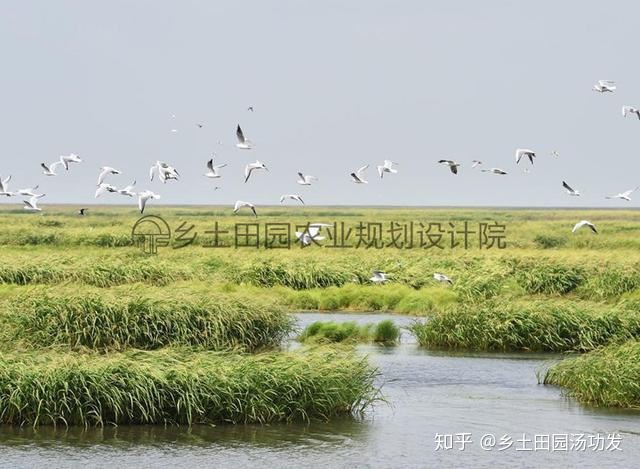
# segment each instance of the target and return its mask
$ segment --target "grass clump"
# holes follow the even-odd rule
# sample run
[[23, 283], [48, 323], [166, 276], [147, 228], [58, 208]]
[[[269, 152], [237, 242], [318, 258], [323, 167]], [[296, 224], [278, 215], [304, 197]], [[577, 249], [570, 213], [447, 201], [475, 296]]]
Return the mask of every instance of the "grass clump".
[[8, 312], [4, 315], [5, 329], [13, 336], [11, 341], [19, 341], [30, 347], [65, 346], [74, 349], [85, 347], [98, 350], [123, 350], [127, 348], [154, 349], [170, 345], [182, 345], [195, 346], [211, 350], [224, 350], [237, 348], [251, 351], [264, 347], [277, 347], [292, 330], [292, 318], [278, 307], [237, 300], [152, 300], [144, 297], [106, 298], [101, 295], [89, 294], [81, 297], [59, 297], [47, 295], [40, 297], [21, 297], [10, 303]]
[[581, 356], [564, 360], [549, 368], [543, 376], [543, 383], [557, 385], [564, 387], [570, 395], [582, 403], [597, 406], [609, 407], [640, 408], [640, 341], [628, 341], [627, 343], [608, 346]]
[[112, 424], [181, 424], [262, 423], [301, 420], [327, 420], [335, 416], [356, 414], [366, 409], [379, 396], [374, 384], [376, 372], [364, 358], [342, 351], [323, 348], [298, 352], [249, 355], [175, 349], [165, 349], [158, 351], [133, 351], [106, 355], [46, 352], [0, 354], [0, 424], [21, 425], [67, 425], [98, 426]]
[[539, 247], [543, 249], [551, 249], [563, 247], [567, 244], [567, 240], [563, 237], [545, 234], [537, 234], [534, 239], [534, 243]]
[[527, 293], [534, 294], [562, 295], [571, 292], [581, 285], [584, 279], [582, 268], [575, 266], [567, 266], [559, 264], [551, 264], [539, 263], [534, 265], [522, 266], [516, 272], [516, 278], [519, 284]]
[[488, 303], [483, 305], [462, 307], [435, 315], [425, 323], [417, 323], [410, 327], [422, 346], [440, 348], [485, 351], [547, 351], [551, 352], [574, 351], [588, 351], [614, 341], [620, 341], [640, 336], [640, 314], [623, 310], [605, 310], [570, 302], [534, 302], [527, 304], [502, 305], [497, 303]]
[[398, 341], [400, 334], [400, 329], [390, 320], [384, 320], [377, 324], [371, 324], [359, 325], [353, 321], [342, 322], [322, 321], [317, 321], [307, 326], [298, 337], [298, 340], [303, 343], [347, 343], [370, 342], [389, 344], [393, 344]]

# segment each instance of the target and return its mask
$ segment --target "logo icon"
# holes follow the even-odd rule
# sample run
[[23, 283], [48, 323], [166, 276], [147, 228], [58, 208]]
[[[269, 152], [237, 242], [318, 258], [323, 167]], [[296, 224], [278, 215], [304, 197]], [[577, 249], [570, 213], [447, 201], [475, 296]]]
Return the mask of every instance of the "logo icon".
[[165, 220], [159, 216], [149, 215], [140, 218], [133, 226], [131, 236], [134, 244], [140, 247], [144, 253], [151, 254], [157, 254], [159, 247], [164, 247], [168, 246], [171, 238], [171, 229]]

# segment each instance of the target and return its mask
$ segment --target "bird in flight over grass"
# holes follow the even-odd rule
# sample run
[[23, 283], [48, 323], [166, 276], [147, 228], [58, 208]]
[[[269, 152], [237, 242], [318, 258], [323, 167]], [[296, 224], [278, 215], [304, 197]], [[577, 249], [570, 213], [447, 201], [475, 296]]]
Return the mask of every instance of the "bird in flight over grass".
[[46, 195], [44, 194], [40, 194], [38, 195], [34, 195], [28, 200], [23, 200], [24, 205], [23, 209], [30, 211], [37, 211], [39, 212], [43, 210], [38, 206], [38, 200]]
[[565, 181], [562, 181], [562, 185], [566, 190], [567, 194], [573, 196], [580, 196], [580, 192], [577, 190], [575, 190], [568, 185]]
[[65, 170], [69, 170], [69, 163], [82, 163], [82, 159], [77, 155], [72, 153], [68, 155], [61, 155], [60, 158], [60, 162], [64, 165], [65, 169]]
[[501, 175], [505, 175], [508, 174], [507, 172], [499, 168], [492, 168], [490, 169], [483, 169], [480, 171], [485, 172], [489, 172], [495, 174]]
[[100, 172], [98, 177], [97, 186], [100, 186], [104, 181], [105, 177], [109, 174], [121, 174], [121, 171], [109, 166], [104, 166], [100, 168]]
[[359, 184], [368, 184], [368, 181], [364, 179], [364, 171], [370, 166], [367, 164], [361, 167], [355, 172], [350, 173], [353, 182]]
[[594, 224], [586, 220], [583, 220], [577, 223], [576, 223], [572, 230], [572, 233], [574, 233], [581, 228], [585, 226], [589, 227], [593, 232], [594, 234], [598, 234], [597, 230]]
[[311, 185], [312, 180], [313, 181], [317, 181], [318, 179], [317, 177], [310, 175], [305, 175], [301, 172], [298, 172], [298, 178], [297, 183], [301, 185]]
[[227, 166], [226, 162], [225, 164], [214, 165], [214, 162], [215, 154], [213, 154], [211, 159], [207, 161], [207, 166], [208, 170], [204, 175], [205, 177], [210, 178], [220, 178], [221, 176], [219, 173], [219, 169], [220, 169]]
[[516, 150], [515, 157], [516, 163], [518, 164], [523, 157], [527, 157], [532, 165], [534, 164], [534, 159], [536, 156], [535, 152], [531, 150], [527, 149], [520, 149], [520, 148]]
[[393, 168], [394, 165], [398, 165], [398, 163], [396, 163], [390, 160], [384, 160], [383, 165], [378, 165], [377, 168], [380, 178], [382, 179], [384, 175], [384, 173], [390, 173], [394, 174], [398, 172], [397, 169]]
[[255, 205], [249, 202], [245, 202], [239, 200], [235, 203], [233, 213], [237, 213], [241, 208], [249, 208], [253, 213], [256, 218], [257, 218], [257, 214], [256, 210]]
[[77, 213], [78, 213], [79, 216], [85, 216], [87, 211], [88, 211], [88, 208], [80, 208]]
[[325, 239], [324, 237], [319, 235], [319, 233], [322, 227], [327, 227], [332, 225], [322, 223], [312, 223], [307, 225], [305, 230], [301, 232], [299, 231], [295, 231], [295, 235], [302, 247], [309, 246], [313, 242], [320, 241]]
[[453, 284], [452, 280], [444, 274], [437, 272], [433, 274], [433, 277], [436, 281], [444, 283], [445, 282], [450, 283], [448, 284]]
[[462, 165], [452, 160], [442, 159], [437, 162], [439, 163], [448, 165], [451, 172], [455, 175], [458, 173], [458, 167]]
[[10, 174], [7, 178], [3, 179], [2, 180], [2, 176], [0, 176], [0, 195], [3, 195], [9, 197], [10, 197], [16, 194], [13, 193], [8, 191], [8, 184], [10, 181], [12, 176]]
[[305, 203], [301, 197], [300, 195], [294, 194], [285, 194], [280, 197], [280, 203], [283, 204], [286, 199], [290, 199], [293, 200], [298, 201], [304, 205], [305, 205]]
[[607, 199], [621, 199], [626, 201], [630, 201], [630, 195], [638, 189], [638, 187], [636, 187], [636, 188], [628, 190], [624, 192], [614, 195], [604, 197]]
[[138, 195], [138, 206], [141, 214], [143, 214], [146, 206], [147, 202], [152, 199], [159, 199], [162, 197], [161, 196], [152, 192], [153, 191], [145, 190], [147, 191], [140, 192]]
[[383, 283], [389, 280], [388, 278], [388, 274], [384, 273], [386, 272], [375, 270], [377, 271], [373, 271], [372, 277], [369, 280], [374, 283]]
[[245, 167], [245, 172], [244, 170], [245, 178], [245, 183], [248, 181], [251, 175], [254, 170], [264, 169], [264, 170], [268, 171], [268, 169], [265, 164], [258, 160], [256, 160], [256, 162], [248, 164]]
[[122, 189], [118, 189], [117, 192], [121, 195], [132, 197], [136, 196], [136, 192], [134, 192], [134, 188], [136, 184], [136, 180], [133, 180], [131, 184]]
[[55, 176], [59, 175], [55, 172], [57, 168], [57, 167], [62, 165], [64, 164], [60, 161], [56, 161], [48, 165], [43, 162], [40, 166], [44, 169], [43, 173], [47, 176]]

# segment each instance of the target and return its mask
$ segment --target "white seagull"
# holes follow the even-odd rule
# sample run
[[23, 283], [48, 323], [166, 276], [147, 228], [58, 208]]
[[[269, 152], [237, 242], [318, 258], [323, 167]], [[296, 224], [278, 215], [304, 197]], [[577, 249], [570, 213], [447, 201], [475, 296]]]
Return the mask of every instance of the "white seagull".
[[437, 272], [433, 274], [433, 278], [437, 281], [440, 282], [446, 282], [450, 284], [453, 284], [452, 280], [444, 274]]
[[448, 165], [450, 170], [454, 175], [457, 174], [458, 170], [457, 168], [462, 165], [452, 160], [442, 159], [437, 162], [439, 163]]
[[69, 169], [69, 163], [81, 163], [82, 159], [77, 155], [72, 153], [68, 155], [61, 155], [60, 157], [60, 161], [64, 166], [66, 171], [67, 170]]
[[369, 280], [374, 283], [383, 283], [387, 281], [388, 281], [388, 275], [384, 272], [376, 270], [377, 271], [373, 271], [372, 277]]
[[298, 178], [297, 183], [301, 185], [311, 185], [312, 180], [313, 181], [317, 181], [319, 179], [314, 176], [310, 175], [304, 175], [303, 173], [299, 172], [298, 173]]
[[626, 117], [631, 114], [635, 114], [638, 119], [640, 119], [640, 109], [624, 105], [626, 106], [622, 106], [622, 113], [623, 117]]
[[211, 159], [207, 161], [207, 166], [208, 170], [204, 175], [205, 177], [214, 179], [216, 178], [220, 178], [221, 176], [218, 171], [219, 169], [227, 166], [226, 162], [225, 164], [214, 165], [214, 163], [215, 153]]
[[20, 195], [32, 197], [37, 197], [37, 194], [34, 192], [39, 188], [39, 184], [30, 188], [19, 189], [17, 192], [18, 195]]
[[161, 197], [160, 195], [156, 194], [151, 191], [147, 190], [144, 191], [139, 193], [138, 194], [138, 206], [141, 214], [144, 213], [145, 208], [148, 201], [148, 200], [153, 199], [160, 199]]
[[236, 134], [237, 140], [236, 147], [240, 149], [244, 149], [248, 150], [252, 148], [253, 144], [252, 143], [249, 139], [245, 138], [244, 134], [239, 124], [237, 126]]
[[607, 198], [605, 199], [617, 199], [615, 198], [621, 199], [626, 201], [630, 201], [630, 195], [638, 189], [640, 187], [636, 187], [636, 188], [628, 190], [624, 192], [614, 195], [605, 197]]
[[353, 182], [359, 184], [368, 184], [368, 181], [364, 179], [364, 172], [369, 166], [368, 164], [361, 167], [355, 172], [350, 173]]
[[380, 178], [382, 179], [384, 175], [384, 173], [392, 173], [394, 174], [398, 172], [397, 169], [393, 168], [394, 165], [398, 165], [398, 163], [396, 163], [390, 160], [384, 160], [383, 165], [378, 165], [377, 168]]
[[323, 223], [314, 223], [306, 225], [305, 231], [301, 232], [296, 230], [295, 233], [296, 237], [301, 244], [302, 247], [309, 246], [312, 242], [316, 241], [320, 241], [325, 239], [324, 237], [319, 235], [319, 233], [322, 227], [327, 227], [332, 225]]
[[520, 148], [516, 150], [515, 157], [516, 163], [518, 164], [522, 158], [523, 157], [525, 157], [529, 159], [532, 165], [534, 163], [534, 159], [536, 156], [535, 152], [529, 149], [520, 149]]
[[101, 183], [97, 188], [95, 192], [95, 198], [99, 197], [103, 194], [107, 192], [114, 193], [118, 191], [116, 187], [110, 184], [105, 183]]
[[589, 227], [593, 232], [593, 233], [598, 234], [595, 225], [590, 222], [586, 220], [579, 221], [581, 222], [576, 223], [572, 230], [572, 233], [574, 233], [579, 229], [585, 226]]
[[472, 160], [472, 165], [471, 167], [472, 169], [477, 167], [478, 166], [483, 164], [483, 162], [479, 160]]
[[156, 161], [155, 165], [151, 166], [150, 171], [149, 169], [150, 180], [153, 181], [156, 171], [160, 180], [164, 183], [168, 180], [172, 179], [176, 180], [179, 178], [179, 174], [176, 169], [165, 162], [160, 161]]
[[258, 160], [255, 161], [257, 162], [248, 164], [245, 167], [245, 172], [244, 170], [245, 178], [245, 183], [248, 181], [253, 171], [259, 169], [263, 169], [267, 171], [268, 171], [268, 169], [265, 164], [261, 162]]
[[602, 93], [609, 92], [613, 92], [615, 91], [617, 87], [614, 81], [610, 80], [599, 80], [598, 83], [593, 86], [593, 90]]
[[568, 185], [565, 181], [562, 181], [562, 185], [566, 190], [567, 194], [573, 196], [580, 196], [580, 192], [577, 190], [575, 190]]
[[257, 213], [255, 207], [255, 205], [249, 202], [245, 202], [239, 200], [235, 203], [233, 212], [234, 214], [238, 212], [241, 208], [250, 208], [256, 218], [257, 218]]
[[304, 205], [305, 205], [305, 203], [301, 197], [300, 195], [294, 194], [285, 194], [280, 197], [280, 203], [282, 204], [287, 199], [298, 201]]
[[560, 156], [558, 152], [554, 150], [550, 152], [550, 156], [555, 157], [553, 158], [558, 158]]
[[503, 175], [509, 174], [507, 172], [499, 168], [492, 168], [490, 169], [483, 169], [480, 171], [485, 172], [490, 172], [494, 174]]
[[134, 181], [129, 185], [122, 189], [118, 189], [117, 192], [121, 195], [132, 197], [136, 196], [136, 192], [134, 192], [134, 188], [136, 184], [136, 180], [132, 180]]
[[44, 169], [43, 173], [47, 176], [55, 176], [59, 175], [55, 172], [58, 166], [63, 165], [62, 161], [57, 161], [48, 165], [45, 163], [41, 163], [40, 166]]
[[98, 177], [97, 186], [100, 186], [104, 181], [105, 177], [109, 174], [121, 174], [121, 171], [118, 170], [112, 167], [106, 166], [100, 168], [100, 172]]
[[34, 195], [28, 200], [23, 200], [24, 205], [23, 209], [30, 211], [42, 211], [42, 209], [38, 207], [38, 200], [46, 195], [44, 194], [40, 194], [38, 195]]
[[0, 195], [10, 197], [16, 194], [13, 193], [8, 191], [8, 184], [11, 179], [11, 175], [8, 176], [8, 177], [4, 179], [0, 176]]

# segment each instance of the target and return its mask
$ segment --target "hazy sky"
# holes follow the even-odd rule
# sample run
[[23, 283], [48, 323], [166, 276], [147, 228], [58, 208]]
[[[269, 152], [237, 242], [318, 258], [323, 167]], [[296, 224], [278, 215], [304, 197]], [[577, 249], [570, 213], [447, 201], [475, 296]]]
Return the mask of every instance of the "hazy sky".
[[[111, 165], [124, 172], [108, 181], [122, 187], [137, 178], [139, 190], [151, 189], [161, 194], [163, 203], [227, 204], [241, 198], [259, 204], [276, 204], [282, 193], [300, 193], [309, 204], [636, 206], [639, 202], [605, 201], [604, 196], [640, 185], [640, 120], [620, 116], [622, 104], [640, 106], [640, 62], [638, 58], [639, 1], [486, 0], [482, 1], [326, 1], [156, 1], [53, 1], [5, 0], [0, 4], [1, 107], [0, 175], [12, 175], [11, 190], [40, 183], [46, 202], [92, 203], [99, 166]], [[73, 151], [86, 161], [57, 177], [46, 178], [38, 166]], [[149, 182], [148, 168], [156, 160], [170, 161], [182, 174], [181, 182]], [[229, 165], [217, 183], [203, 177], [205, 163], [213, 150]], [[515, 148], [530, 147], [540, 154], [530, 175], [514, 162]], [[374, 167], [386, 158], [399, 162], [399, 173], [380, 181]], [[469, 169], [474, 158], [509, 171], [508, 176], [495, 176]], [[258, 158], [272, 170], [256, 174], [244, 185], [243, 165]], [[247, 152], [234, 148], [237, 122], [257, 147]], [[590, 89], [599, 78], [617, 80], [618, 92], [602, 95]], [[354, 185], [347, 174], [369, 162], [369, 185]], [[464, 163], [457, 177], [435, 161], [447, 157]], [[297, 170], [320, 177], [311, 188], [296, 185]], [[563, 178], [584, 194], [572, 199], [560, 188]], [[120, 196], [106, 195], [99, 202], [131, 202]], [[553, 149], [562, 155], [556, 161], [548, 155]]]

